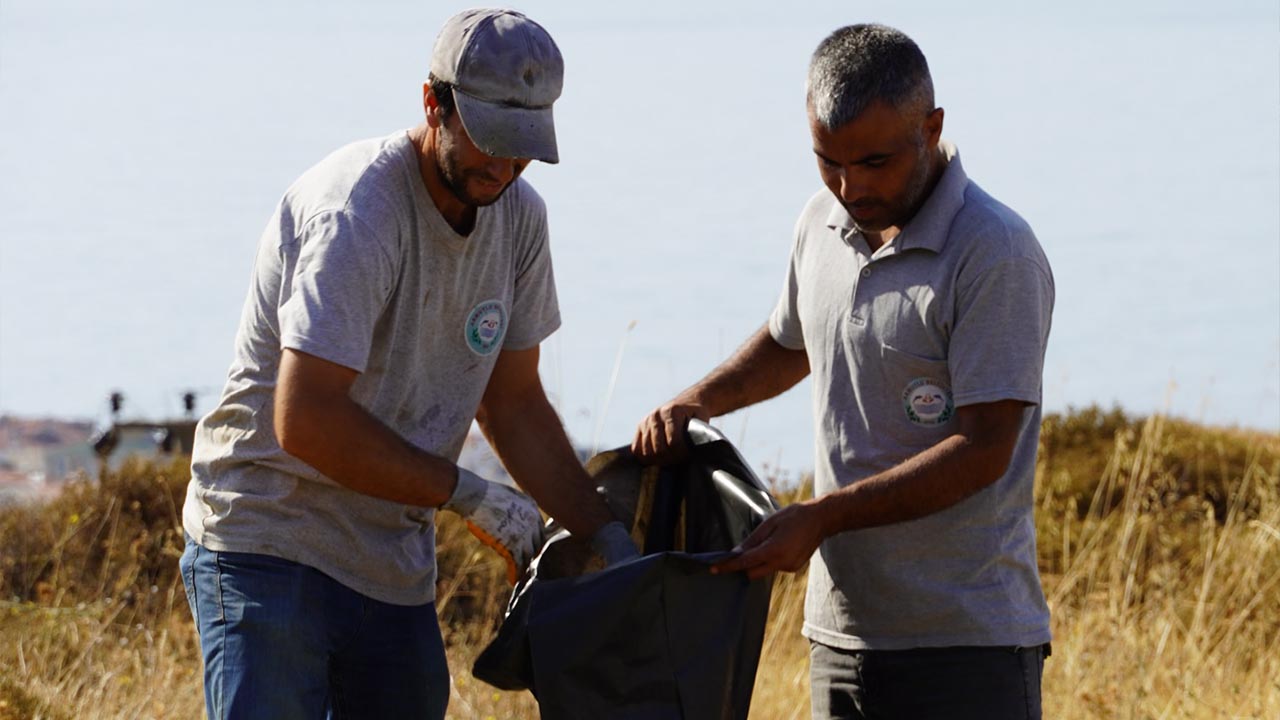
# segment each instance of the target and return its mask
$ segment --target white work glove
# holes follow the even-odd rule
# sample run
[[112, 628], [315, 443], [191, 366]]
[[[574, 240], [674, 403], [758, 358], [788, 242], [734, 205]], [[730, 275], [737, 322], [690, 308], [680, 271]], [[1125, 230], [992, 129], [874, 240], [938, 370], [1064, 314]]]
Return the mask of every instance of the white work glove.
[[470, 531], [483, 543], [499, 553], [507, 562], [508, 580], [514, 586], [543, 544], [543, 521], [536, 504], [530, 497], [506, 485], [486, 480], [467, 470], [459, 468], [457, 485], [452, 495], [440, 508], [459, 514], [465, 521]]
[[625, 527], [620, 521], [612, 521], [601, 527], [592, 537], [590, 541], [593, 550], [603, 557], [606, 563], [606, 567], [614, 565], [639, 556], [640, 554]]

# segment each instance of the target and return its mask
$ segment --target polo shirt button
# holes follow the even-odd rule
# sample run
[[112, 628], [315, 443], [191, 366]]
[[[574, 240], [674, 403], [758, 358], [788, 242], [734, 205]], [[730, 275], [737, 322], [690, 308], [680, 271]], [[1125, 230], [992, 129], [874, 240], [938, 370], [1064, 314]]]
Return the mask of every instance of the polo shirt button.
[[869, 267], [864, 267], [861, 272], [861, 277], [866, 278], [871, 275], [871, 271]]

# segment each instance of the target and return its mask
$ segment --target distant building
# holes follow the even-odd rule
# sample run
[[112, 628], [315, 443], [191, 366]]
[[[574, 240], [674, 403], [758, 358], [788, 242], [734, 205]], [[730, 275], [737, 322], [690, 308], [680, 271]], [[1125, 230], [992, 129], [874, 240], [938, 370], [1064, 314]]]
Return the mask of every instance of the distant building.
[[34, 419], [0, 415], [0, 503], [33, 499], [54, 494], [59, 486], [66, 478], [81, 472], [91, 474], [96, 472], [97, 462], [88, 441], [93, 429], [93, 424], [85, 421], [70, 421], [47, 418]]
[[[105, 458], [109, 468], [116, 469], [131, 457], [155, 458], [169, 453], [190, 451], [187, 425], [194, 426], [194, 422], [178, 421], [169, 423], [117, 422], [98, 433], [94, 433], [95, 423], [44, 418], [34, 419], [0, 415], [0, 503], [29, 500], [54, 495], [67, 479], [80, 474], [96, 477]], [[109, 448], [100, 439], [109, 435]]]
[[[97, 477], [102, 457], [107, 460], [109, 469], [117, 469], [131, 457], [156, 458], [172, 453], [189, 453], [194, 422], [182, 421], [155, 423], [133, 421], [115, 422], [96, 432], [93, 422], [21, 418], [0, 414], [0, 504], [43, 498], [53, 496], [68, 478], [81, 474], [91, 477]], [[510, 477], [481, 434], [472, 429], [462, 449], [459, 464], [492, 480], [512, 484]]]

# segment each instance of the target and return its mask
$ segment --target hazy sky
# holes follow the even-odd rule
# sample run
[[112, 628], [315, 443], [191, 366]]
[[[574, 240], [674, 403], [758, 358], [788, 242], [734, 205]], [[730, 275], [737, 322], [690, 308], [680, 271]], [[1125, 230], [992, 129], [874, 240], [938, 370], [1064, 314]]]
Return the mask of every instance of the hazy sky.
[[[899, 26], [917, 39], [929, 58], [948, 127], [972, 178], [1031, 221], [1054, 267], [1059, 292], [1044, 388], [1048, 409], [1098, 402], [1280, 430], [1280, 8], [1266, 2], [910, 3], [517, 3], [555, 35], [567, 64], [565, 94], [556, 107], [562, 164], [532, 167], [527, 176], [547, 200], [565, 327], [545, 347], [543, 376], [578, 442], [622, 443], [641, 413], [699, 377], [764, 321], [780, 289], [793, 223], [805, 200], [820, 187], [803, 116], [803, 76], [809, 53], [827, 32], [849, 22], [876, 20]], [[415, 124], [431, 41], [445, 18], [467, 5], [417, 2], [79, 2], [0, 0], [0, 412], [95, 417], [113, 387], [127, 392], [132, 412], [153, 417], [177, 412], [180, 391], [196, 387], [207, 410], [224, 378], [257, 237], [287, 184], [341, 144]], [[808, 388], [725, 424], [759, 453], [793, 467], [809, 464]], [[618, 382], [609, 384], [621, 348]]]

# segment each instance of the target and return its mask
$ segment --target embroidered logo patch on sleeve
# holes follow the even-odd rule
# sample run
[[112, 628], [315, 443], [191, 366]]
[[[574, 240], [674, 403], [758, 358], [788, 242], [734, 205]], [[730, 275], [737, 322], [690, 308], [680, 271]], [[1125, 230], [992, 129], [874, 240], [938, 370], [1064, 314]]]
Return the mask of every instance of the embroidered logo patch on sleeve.
[[500, 346], [507, 326], [507, 313], [501, 300], [487, 300], [477, 305], [469, 314], [464, 327], [465, 340], [469, 348], [478, 355], [487, 356]]

